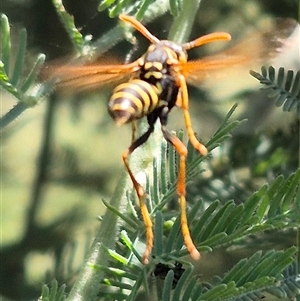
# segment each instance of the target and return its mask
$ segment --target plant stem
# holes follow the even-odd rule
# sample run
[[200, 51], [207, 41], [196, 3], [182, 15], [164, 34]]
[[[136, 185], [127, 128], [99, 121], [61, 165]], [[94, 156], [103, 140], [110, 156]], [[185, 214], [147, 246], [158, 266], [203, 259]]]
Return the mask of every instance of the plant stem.
[[[83, 267], [67, 299], [69, 301], [77, 301], [88, 300], [90, 301], [97, 300], [97, 295], [99, 291], [99, 284], [104, 277], [104, 272], [98, 268], [101, 266], [108, 266], [108, 262], [110, 258], [107, 248], [115, 249], [116, 234], [119, 230], [118, 221], [118, 216], [110, 210], [107, 210], [101, 222], [99, 229]], [[127, 176], [124, 171], [121, 176], [116, 189], [110, 203], [114, 207], [124, 211], [122, 208], [122, 204], [126, 201], [125, 195], [127, 180]]]
[[190, 35], [194, 21], [195, 18], [199, 8], [201, 0], [189, 0], [187, 1], [182, 1], [182, 8], [180, 12], [176, 18], [175, 19], [172, 26], [171, 27], [168, 38], [173, 41], [180, 43], [186, 42]]
[[[103, 35], [92, 44], [92, 48], [93, 48], [97, 49], [96, 53], [98, 57], [99, 56], [107, 51], [114, 46], [119, 42], [124, 39], [124, 28], [119, 24], [117, 24], [114, 28], [110, 30], [105, 34]], [[141, 16], [143, 17], [143, 25], [145, 25], [153, 20], [158, 17], [164, 14], [167, 10], [168, 5], [168, 1], [165, 0], [160, 3], [155, 2], [146, 9], [145, 15]]]

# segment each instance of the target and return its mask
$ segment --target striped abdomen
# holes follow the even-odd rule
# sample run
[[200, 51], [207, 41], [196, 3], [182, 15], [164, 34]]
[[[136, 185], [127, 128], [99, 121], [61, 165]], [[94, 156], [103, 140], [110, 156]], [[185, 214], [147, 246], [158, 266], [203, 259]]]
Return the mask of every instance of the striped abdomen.
[[159, 98], [161, 91], [155, 86], [143, 80], [139, 79], [133, 79], [126, 83], [121, 84], [114, 89], [108, 105], [109, 109], [109, 112], [117, 124], [121, 125], [126, 123], [140, 118], [153, 112], [155, 108], [159, 107]]

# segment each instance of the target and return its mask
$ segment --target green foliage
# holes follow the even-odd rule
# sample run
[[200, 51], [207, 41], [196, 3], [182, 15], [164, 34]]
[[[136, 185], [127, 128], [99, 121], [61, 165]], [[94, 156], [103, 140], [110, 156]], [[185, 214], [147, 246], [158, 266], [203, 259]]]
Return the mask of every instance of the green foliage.
[[87, 46], [87, 43], [84, 38], [80, 32], [76, 27], [74, 23], [74, 19], [71, 15], [66, 12], [65, 8], [60, 0], [53, 0], [53, 3], [56, 9], [61, 21], [66, 29], [75, 49], [80, 55], [84, 55], [84, 51], [86, 46]]
[[[198, 276], [193, 274], [195, 265], [183, 260], [187, 253], [180, 230], [180, 220], [176, 203], [177, 164], [179, 159], [174, 149], [163, 142], [158, 155], [151, 164], [153, 171], [147, 171], [146, 191], [149, 210], [154, 223], [154, 243], [153, 256], [147, 266], [141, 265], [141, 257], [144, 247], [143, 239], [144, 229], [133, 193], [127, 186], [124, 173], [111, 200], [103, 200], [108, 212], [101, 219], [101, 225], [74, 284], [69, 289], [68, 301], [75, 300], [79, 296], [84, 300], [143, 300], [143, 296], [151, 296], [151, 300], [174, 301], [199, 301], [254, 300], [261, 299], [266, 292], [275, 296], [293, 298], [299, 295], [300, 289], [299, 274], [299, 263], [296, 257], [300, 247], [292, 247], [277, 251], [270, 249], [263, 253], [260, 246], [256, 247], [257, 252], [239, 260], [226, 274], [216, 276], [214, 280], [201, 281]], [[262, 185], [256, 192], [246, 197], [244, 202], [238, 203], [230, 198], [223, 202], [214, 197], [210, 198], [204, 194], [196, 194], [188, 200], [190, 205], [188, 219], [192, 237], [199, 250], [203, 253], [219, 250], [246, 248], [259, 238], [264, 239], [267, 233], [278, 231], [286, 232], [299, 227], [300, 221], [300, 170], [298, 169], [287, 177], [279, 174], [271, 183]], [[11, 40], [7, 16], [1, 15], [2, 53], [0, 67], [0, 81], [3, 88], [18, 99], [18, 104], [2, 118], [1, 123], [3, 127], [17, 118], [23, 111], [37, 103], [49, 90], [48, 85], [36, 85], [35, 80], [45, 58], [43, 54], [39, 55], [27, 75], [23, 75], [26, 49], [26, 30], [20, 31], [15, 61], [11, 57]], [[273, 92], [269, 95], [275, 98], [278, 106], [283, 105], [284, 110], [289, 111], [297, 107], [299, 112], [300, 73], [285, 72], [283, 68], [279, 69], [276, 79], [274, 68], [262, 69], [262, 74], [250, 72]], [[60, 0], [54, 0], [55, 7], [79, 55], [90, 55], [101, 43], [101, 51], [105, 51], [124, 38], [124, 29], [119, 25], [96, 41], [92, 42], [78, 31], [71, 16], [65, 10]], [[157, 1], [128, 1], [102, 1], [98, 9], [103, 10], [109, 8], [110, 17], [115, 17], [126, 8], [126, 12], [136, 13], [138, 18], [146, 17], [152, 5], [158, 7]], [[242, 122], [229, 120], [237, 106], [234, 106], [206, 145], [211, 152], [227, 143], [232, 137], [232, 133]], [[204, 179], [205, 160], [189, 145], [189, 155], [187, 165], [187, 180], [189, 187], [197, 185], [196, 179]], [[153, 276], [153, 271], [158, 263], [174, 266], [174, 261], [183, 264], [184, 271], [174, 288], [175, 273], [174, 269], [170, 269], [162, 280]], [[44, 284], [41, 300], [58, 301], [66, 300], [64, 284], [59, 289], [57, 281], [53, 281], [50, 289]], [[170, 8], [173, 15], [179, 15], [183, 1], [175, 1], [169, 0]], [[65, 260], [70, 263], [74, 256], [75, 251]], [[154, 277], [156, 282], [153, 289], [152, 281]], [[177, 135], [182, 139], [182, 132]], [[162, 13], [163, 8], [155, 17]]]
[[[142, 227], [137, 212], [128, 216], [122, 214], [118, 214], [123, 221], [123, 229], [120, 238], [124, 245], [116, 251], [108, 250], [111, 257], [111, 262], [109, 268], [97, 265], [96, 269], [109, 271], [109, 278], [102, 280], [107, 289], [103, 289], [103, 298], [119, 300], [139, 300], [138, 291], [143, 290], [149, 292], [149, 275], [158, 263], [182, 262], [184, 266], [188, 266], [172, 293], [172, 284], [174, 280], [174, 271], [170, 270], [165, 279], [162, 290], [158, 290], [157, 300], [178, 300], [179, 296], [184, 296], [182, 300], [255, 300], [266, 291], [275, 295], [282, 294], [297, 295], [300, 284], [297, 278], [297, 270], [289, 267], [292, 263], [297, 249], [293, 247], [285, 251], [270, 251], [263, 255], [261, 250], [248, 259], [243, 259], [239, 262], [215, 284], [210, 283], [208, 288], [191, 276], [193, 266], [183, 261], [183, 256], [187, 255], [180, 231], [180, 219], [178, 215], [175, 220], [170, 217], [170, 213], [162, 208], [174, 197], [175, 183], [169, 180], [174, 171], [171, 167], [167, 172], [164, 164], [160, 167], [154, 162], [153, 179], [154, 183], [148, 183], [148, 201], [154, 221], [154, 243], [153, 258], [148, 266], [141, 265], [140, 245], [137, 238]], [[195, 243], [201, 252], [211, 251], [225, 246], [244, 245], [249, 237], [262, 235], [265, 231], [278, 230], [287, 230], [298, 226], [300, 222], [300, 209], [297, 194], [299, 193], [300, 169], [285, 180], [281, 175], [270, 185], [264, 185], [243, 204], [238, 205], [231, 201], [222, 205], [217, 201], [213, 202], [203, 211], [203, 201], [198, 201], [190, 208], [189, 221], [191, 232]], [[209, 144], [212, 148], [230, 136], [230, 130], [237, 125], [236, 121], [232, 122], [228, 120], [233, 111], [232, 110], [225, 121], [212, 138]], [[194, 167], [190, 172], [195, 177], [203, 172], [199, 168], [199, 157], [195, 156], [187, 164]], [[162, 157], [165, 158], [174, 151], [171, 147], [164, 147]], [[117, 214], [116, 209], [107, 203], [108, 208]], [[170, 187], [162, 193], [160, 187]], [[163, 184], [162, 177], [158, 176], [160, 172], [164, 172]], [[133, 203], [129, 207], [135, 211]], [[128, 197], [129, 202], [135, 201]], [[288, 276], [285, 271], [291, 271]]]
[[42, 294], [38, 301], [62, 301], [66, 300], [65, 295], [65, 291], [66, 285], [61, 285], [58, 289], [58, 282], [55, 280], [53, 280], [51, 284], [51, 288], [49, 289], [47, 285], [44, 285], [42, 290]]
[[281, 278], [281, 279], [278, 286], [272, 286], [266, 290], [268, 292], [273, 295], [278, 297], [279, 298], [288, 298], [292, 300], [296, 297], [294, 296], [299, 296], [300, 285], [299, 278], [296, 276], [298, 272], [298, 265], [296, 261], [293, 261], [287, 268], [283, 270]]
[[[192, 300], [198, 301], [203, 300], [225, 301], [228, 300], [256, 300], [262, 296], [264, 291], [277, 296], [288, 296], [290, 297], [298, 295], [300, 287], [300, 283], [297, 275], [296, 262], [294, 262], [294, 256], [297, 251], [295, 246], [285, 251], [270, 251], [263, 255], [261, 251], [256, 252], [248, 259], [242, 259], [228, 272], [222, 277], [216, 277], [214, 283], [203, 283], [196, 280], [195, 276], [192, 277], [193, 265], [182, 260], [185, 270], [174, 287], [174, 270], [170, 269], [165, 278], [162, 289], [161, 290], [158, 281], [157, 300], [165, 301]], [[108, 300], [113, 297], [116, 300], [140, 300], [136, 293], [143, 288], [149, 295], [149, 285], [147, 275], [151, 274], [157, 263], [169, 263], [173, 256], [169, 254], [156, 254], [151, 263], [147, 266], [138, 265], [134, 260], [130, 260], [130, 256], [126, 258], [111, 251], [112, 261], [111, 265], [117, 264], [115, 268], [110, 267], [107, 271], [109, 278], [102, 281], [111, 291], [100, 295]], [[156, 224], [160, 224], [161, 215], [158, 213], [155, 220]], [[155, 230], [155, 236], [163, 233], [156, 225]], [[133, 243], [129, 242], [129, 249], [134, 249]], [[97, 269], [107, 269], [101, 266]], [[111, 289], [115, 287], [116, 291]]]
[[[149, 8], [150, 5], [162, 5], [161, 1], [151, 0], [140, 0], [136, 1], [128, 0], [120, 0], [122, 1], [114, 0], [102, 0], [99, 5], [98, 10], [101, 11], [108, 9], [110, 17], [115, 17], [121, 13], [125, 12], [129, 14], [135, 14], [139, 21]], [[177, 15], [180, 9], [182, 0], [169, 0], [170, 12], [175, 16]]]
[[275, 67], [271, 66], [267, 69], [264, 65], [261, 69], [261, 73], [258, 73], [252, 70], [250, 72], [251, 75], [259, 80], [261, 84], [267, 86], [263, 89], [270, 90], [268, 96], [276, 101], [276, 106], [283, 106], [283, 111], [287, 111], [289, 112], [297, 108], [298, 115], [300, 119], [300, 69], [295, 75], [293, 70], [286, 71], [283, 67], [279, 68], [276, 77], [276, 72]]
[[225, 274], [223, 278], [218, 280], [221, 282], [204, 291], [201, 297], [193, 300], [224, 300], [222, 301], [231, 300], [256, 300], [261, 296], [260, 292], [275, 284], [275, 283], [280, 287], [278, 280], [283, 278], [281, 274], [282, 270], [290, 265], [293, 261], [293, 256], [296, 252], [296, 248], [292, 248], [285, 251], [274, 252], [276, 251], [270, 251], [263, 255], [259, 252], [257, 252], [248, 259], [243, 259], [236, 264], [229, 272]]
[[9, 23], [7, 17], [2, 13], [1, 18], [2, 51], [0, 63], [0, 84], [6, 91], [14, 96], [19, 102], [5, 115], [0, 119], [0, 128], [4, 127], [14, 120], [27, 109], [37, 104], [44, 92], [44, 87], [35, 84], [36, 78], [45, 60], [45, 54], [39, 54], [29, 71], [26, 71], [26, 75], [24, 75], [24, 64], [27, 41], [27, 33], [25, 29], [21, 30], [19, 35], [18, 46], [15, 61], [11, 55], [11, 50], [12, 44], [11, 40]]

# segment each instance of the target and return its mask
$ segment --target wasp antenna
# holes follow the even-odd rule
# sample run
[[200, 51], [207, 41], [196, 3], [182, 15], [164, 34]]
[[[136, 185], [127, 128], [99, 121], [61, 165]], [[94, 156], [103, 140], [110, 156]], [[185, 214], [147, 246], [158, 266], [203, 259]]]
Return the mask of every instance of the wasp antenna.
[[188, 42], [182, 45], [183, 48], [187, 50], [212, 42], [217, 41], [227, 41], [231, 40], [231, 36], [229, 33], [225, 32], [216, 32], [214, 33], [208, 34], [200, 37], [190, 42]]
[[120, 14], [122, 15], [119, 15], [119, 19], [127, 23], [128, 23], [138, 31], [152, 43], [154, 44], [160, 42], [160, 40], [149, 32], [140, 22], [133, 17], [124, 14]]

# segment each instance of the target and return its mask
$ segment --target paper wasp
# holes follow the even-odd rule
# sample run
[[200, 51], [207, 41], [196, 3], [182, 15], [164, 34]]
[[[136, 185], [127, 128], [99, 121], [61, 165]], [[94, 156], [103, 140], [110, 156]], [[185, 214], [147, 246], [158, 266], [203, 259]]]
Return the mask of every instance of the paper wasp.
[[[134, 18], [126, 15], [120, 15], [120, 19], [130, 25], [143, 35], [151, 44], [145, 54], [135, 61], [131, 63], [120, 65], [100, 65], [68, 66], [56, 69], [53, 76], [60, 78], [59, 86], [65, 87], [70, 86], [79, 91], [83, 89], [94, 89], [109, 83], [120, 80], [125, 81], [114, 89], [108, 104], [109, 112], [118, 126], [127, 123], [135, 124], [138, 119], [146, 117], [149, 125], [148, 130], [137, 139], [134, 139], [129, 147], [122, 155], [123, 162], [132, 182], [138, 197], [141, 213], [146, 229], [146, 249], [143, 255], [143, 263], [147, 263], [153, 247], [153, 237], [152, 222], [145, 201], [145, 191], [136, 179], [130, 167], [128, 160], [133, 151], [147, 141], [154, 129], [154, 125], [158, 119], [161, 125], [161, 130], [164, 137], [175, 149], [179, 155], [179, 172], [177, 186], [177, 192], [179, 200], [181, 227], [184, 243], [192, 258], [196, 260], [200, 258], [200, 254], [192, 240], [188, 225], [186, 209], [186, 170], [187, 148], [176, 136], [172, 135], [166, 127], [169, 113], [175, 106], [181, 108], [189, 140], [195, 149], [203, 156], [207, 156], [208, 150], [196, 137], [192, 127], [189, 111], [189, 101], [187, 83], [198, 83], [205, 74], [214, 70], [251, 61], [264, 54], [254, 50], [255, 45], [249, 44], [233, 47], [230, 52], [193, 61], [188, 61], [187, 51], [205, 44], [217, 41], [230, 41], [231, 35], [225, 32], [216, 32], [202, 36], [190, 42], [180, 44], [167, 40], [160, 40], [149, 32], [141, 23]], [[241, 48], [247, 51], [240, 53]]]

